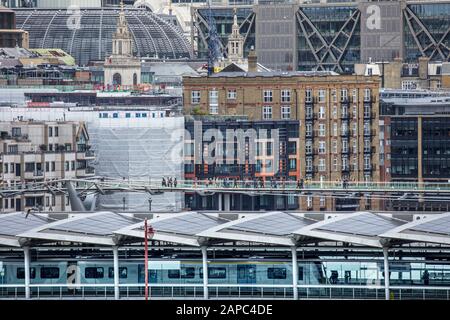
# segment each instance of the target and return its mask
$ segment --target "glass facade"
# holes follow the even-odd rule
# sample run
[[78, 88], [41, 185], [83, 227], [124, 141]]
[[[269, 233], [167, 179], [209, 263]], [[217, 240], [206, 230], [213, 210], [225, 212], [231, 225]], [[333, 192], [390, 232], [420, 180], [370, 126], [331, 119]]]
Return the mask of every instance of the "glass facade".
[[[217, 34], [224, 48], [226, 49], [228, 38], [232, 31], [234, 12], [234, 8], [230, 7], [231, 8], [216, 8], [211, 11], [216, 26]], [[248, 20], [245, 24], [240, 27], [240, 34], [244, 36], [250, 30], [250, 31], [244, 44], [244, 56], [247, 56], [252, 46], [255, 47], [255, 24], [250, 24]], [[237, 8], [237, 17], [238, 23], [240, 26], [253, 11], [251, 7], [246, 8]], [[208, 57], [208, 45], [202, 41], [199, 36], [197, 52], [198, 58], [207, 59]], [[195, 25], [203, 32], [206, 37], [208, 37], [208, 31], [205, 25], [201, 24], [198, 20]], [[206, 21], [208, 21], [208, 9], [199, 9], [198, 14]]]
[[[430, 46], [425, 52], [426, 56], [430, 57], [431, 61], [437, 61], [448, 60], [450, 43], [450, 38], [448, 31], [450, 28], [450, 3], [432, 3], [428, 4], [414, 4], [408, 5], [408, 7], [426, 28], [436, 43], [443, 40], [439, 48], [447, 59], [445, 59], [440, 55], [435, 46]], [[404, 23], [405, 61], [416, 61], [422, 54], [410, 29], [407, 23], [407, 18], [403, 16]], [[425, 33], [421, 33], [417, 38], [423, 48], [428, 47], [432, 41]], [[420, 26], [415, 19], [411, 19], [412, 28], [417, 32], [420, 30]]]
[[[300, 9], [308, 18], [319, 32], [328, 45], [332, 43], [334, 39], [346, 22], [353, 14], [357, 9], [355, 6], [349, 7], [344, 6], [340, 7], [308, 7]], [[314, 70], [317, 66], [317, 62], [309, 46], [306, 36], [300, 27], [298, 27], [298, 70], [305, 70], [303, 71]], [[358, 20], [354, 33], [342, 58], [341, 67], [344, 72], [352, 72], [354, 68], [353, 64], [360, 61], [360, 39], [359, 22]], [[335, 61], [330, 54], [324, 48], [316, 53], [324, 63], [326, 70], [332, 70], [336, 71], [335, 65]], [[348, 37], [341, 35], [335, 39], [334, 45], [339, 48], [344, 48]], [[309, 38], [314, 48], [318, 49], [322, 47], [322, 43], [318, 36], [315, 35]], [[349, 35], [354, 24], [350, 23], [343, 29]], [[341, 53], [337, 50], [333, 48], [331, 50], [335, 57], [339, 57]], [[307, 28], [306, 31], [311, 34], [312, 29]]]
[[422, 128], [423, 164], [422, 162], [423, 170], [423, 178], [450, 178], [450, 118], [439, 118], [423, 118]]
[[413, 118], [412, 119], [404, 118], [392, 118], [391, 123], [391, 175], [393, 179], [400, 178], [410, 178], [417, 179], [418, 175], [418, 145], [417, 141], [418, 137], [418, 128], [417, 119]]

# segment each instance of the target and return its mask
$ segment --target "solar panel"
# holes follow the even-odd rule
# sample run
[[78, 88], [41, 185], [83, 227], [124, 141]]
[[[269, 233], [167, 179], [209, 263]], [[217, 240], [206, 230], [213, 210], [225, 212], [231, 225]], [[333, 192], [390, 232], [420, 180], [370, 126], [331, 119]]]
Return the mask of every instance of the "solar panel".
[[51, 230], [62, 231], [66, 232], [88, 234], [104, 236], [112, 234], [113, 232], [137, 222], [137, 220], [132, 218], [115, 213], [109, 212], [105, 213], [98, 215], [90, 216], [80, 219], [69, 221], [59, 225], [51, 227], [50, 231]]
[[337, 233], [341, 233], [359, 235], [365, 236], [374, 237], [379, 235], [403, 224], [404, 222], [397, 220], [392, 219], [378, 215], [370, 213], [367, 213], [355, 216], [326, 224], [316, 229], [320, 230], [333, 232]]
[[21, 214], [6, 214], [0, 215], [0, 234], [8, 236], [15, 236], [30, 230], [41, 226], [49, 222], [47, 219], [35, 216], [36, 215], [31, 214], [25, 219], [25, 213]]
[[165, 232], [188, 235], [194, 235], [210, 228], [217, 226], [226, 222], [227, 221], [201, 214], [196, 213], [194, 214], [185, 215], [151, 223], [151, 225], [156, 232], [160, 231]]
[[444, 235], [450, 235], [450, 216], [445, 216], [428, 222], [424, 222], [409, 229], [410, 230], [422, 232], [439, 234]]
[[235, 230], [239, 231], [261, 233], [266, 234], [270, 234], [279, 236], [288, 235], [294, 231], [301, 228], [314, 223], [314, 221], [298, 217], [285, 213], [280, 212], [275, 214], [258, 218], [240, 223], [228, 228], [228, 230]]

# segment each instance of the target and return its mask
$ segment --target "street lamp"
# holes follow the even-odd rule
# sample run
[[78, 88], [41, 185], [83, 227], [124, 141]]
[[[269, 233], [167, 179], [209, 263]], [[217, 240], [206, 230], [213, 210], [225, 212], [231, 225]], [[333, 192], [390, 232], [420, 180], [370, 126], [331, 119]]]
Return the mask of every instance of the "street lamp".
[[151, 226], [148, 226], [147, 219], [147, 217], [144, 222], [144, 238], [145, 249], [144, 247], [145, 253], [144, 251], [145, 258], [144, 256], [145, 262], [144, 261], [145, 266], [145, 300], [148, 301], [148, 238], [150, 237], [152, 238], [155, 232]]

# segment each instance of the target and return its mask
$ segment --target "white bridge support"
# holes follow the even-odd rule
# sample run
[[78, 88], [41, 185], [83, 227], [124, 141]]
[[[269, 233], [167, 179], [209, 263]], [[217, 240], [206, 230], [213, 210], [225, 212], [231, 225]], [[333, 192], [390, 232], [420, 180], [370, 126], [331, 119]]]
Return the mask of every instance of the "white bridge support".
[[220, 193], [218, 195], [218, 211], [223, 211], [223, 207], [222, 200], [223, 195], [224, 194]]
[[114, 279], [114, 292], [115, 300], [119, 300], [120, 298], [119, 279], [120, 279], [119, 268], [119, 254], [117, 245], [112, 247], [113, 251], [113, 255]]
[[26, 299], [30, 299], [31, 298], [30, 285], [30, 247], [26, 246], [24, 248], [23, 246], [24, 256], [24, 268], [25, 288], [25, 297]]
[[206, 301], [209, 297], [208, 288], [208, 271], [207, 252], [207, 248], [206, 246], [202, 246], [201, 249], [202, 254], [203, 270], [203, 286], [204, 298]]
[[389, 300], [390, 298], [390, 280], [389, 271], [388, 252], [388, 247], [383, 247], [384, 267], [384, 271], [385, 291], [385, 300]]
[[294, 300], [298, 300], [298, 268], [297, 251], [297, 247], [291, 247], [292, 257], [292, 266], [293, 286], [293, 298]]

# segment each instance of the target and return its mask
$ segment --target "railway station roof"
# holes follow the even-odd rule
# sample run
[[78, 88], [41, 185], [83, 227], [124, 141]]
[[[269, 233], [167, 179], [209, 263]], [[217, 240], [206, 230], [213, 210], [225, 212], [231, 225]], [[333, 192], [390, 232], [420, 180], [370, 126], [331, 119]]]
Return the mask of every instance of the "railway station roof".
[[393, 229], [388, 230], [380, 236], [402, 242], [423, 242], [450, 245], [450, 212], [439, 214], [424, 219], [416, 220]]
[[255, 242], [282, 245], [293, 246], [295, 243], [292, 237], [293, 231], [299, 229], [317, 222], [316, 220], [311, 219], [290, 213], [282, 212], [268, 212], [270, 213], [257, 214], [223, 224], [207, 230], [201, 233], [200, 236], [223, 239], [232, 240]]
[[[274, 212], [246, 214], [235, 220], [226, 219], [219, 213], [182, 212], [184, 213], [157, 214], [154, 218], [148, 220], [148, 224], [155, 231], [151, 239], [195, 247], [222, 242], [253, 242], [270, 245], [295, 246], [301, 243], [316, 242], [340, 242], [379, 248], [386, 246], [400, 245], [405, 242], [420, 242], [450, 245], [450, 213], [438, 214], [430, 214], [425, 218], [411, 222], [385, 214], [370, 212], [341, 213], [328, 219], [318, 221], [305, 214], [289, 212]], [[131, 242], [140, 243], [144, 240], [144, 221], [140, 214], [103, 212], [75, 213], [69, 214], [67, 218], [57, 220], [51, 215], [31, 213], [27, 215], [23, 212], [0, 214], [0, 245], [9, 247], [34, 246], [52, 243], [83, 243], [104, 246], [113, 246]]]
[[18, 235], [28, 230], [42, 226], [47, 224], [52, 221], [46, 217], [41, 216], [32, 214], [27, 215], [23, 212], [17, 212], [13, 213], [5, 214], [0, 214], [0, 245], [5, 246], [19, 247], [24, 243], [21, 243]]
[[140, 220], [128, 215], [104, 211], [87, 214], [81, 214], [77, 216], [38, 226], [34, 229], [30, 229], [18, 235], [18, 237], [29, 239], [33, 241], [52, 242], [71, 242], [113, 246], [119, 243], [121, 239], [114, 232], [119, 229], [136, 223]]
[[[204, 231], [216, 227], [228, 222], [228, 220], [203, 213], [191, 212], [185, 212], [183, 213], [171, 214], [164, 217], [160, 217], [153, 219], [148, 222], [155, 232], [152, 237], [153, 240], [157, 240], [171, 242], [188, 245], [199, 246], [206, 244], [207, 239], [200, 234]], [[145, 238], [144, 229], [144, 221], [117, 231], [117, 233], [125, 236], [143, 239]]]

